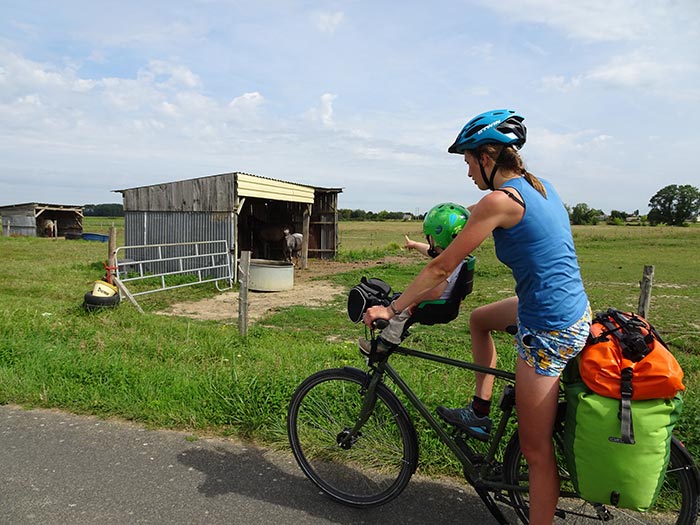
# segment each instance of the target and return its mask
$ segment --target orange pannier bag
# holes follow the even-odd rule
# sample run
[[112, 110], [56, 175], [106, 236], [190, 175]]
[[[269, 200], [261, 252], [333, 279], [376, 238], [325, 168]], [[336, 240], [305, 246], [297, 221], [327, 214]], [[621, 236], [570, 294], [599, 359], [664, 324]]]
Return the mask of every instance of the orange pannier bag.
[[580, 356], [579, 368], [581, 377], [588, 388], [602, 396], [620, 399], [624, 397], [634, 400], [673, 399], [679, 391], [684, 390], [682, 369], [654, 327], [645, 319], [637, 315], [610, 308], [605, 312], [597, 314], [592, 323], [588, 342]]

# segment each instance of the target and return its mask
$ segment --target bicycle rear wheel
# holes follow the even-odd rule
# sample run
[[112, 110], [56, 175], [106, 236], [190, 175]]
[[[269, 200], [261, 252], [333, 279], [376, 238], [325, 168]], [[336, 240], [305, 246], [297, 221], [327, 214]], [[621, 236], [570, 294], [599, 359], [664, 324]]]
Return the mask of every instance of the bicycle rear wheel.
[[[698, 476], [696, 468], [691, 457], [681, 443], [676, 438], [672, 439], [670, 450], [670, 459], [665, 480], [655, 507], [647, 512], [640, 512], [608, 506], [594, 505], [579, 498], [575, 491], [567, 469], [564, 457], [561, 436], [556, 434], [554, 438], [561, 485], [561, 493], [557, 508], [559, 518], [565, 519], [567, 523], [587, 523], [612, 520], [617, 524], [656, 524], [695, 525], [698, 514]], [[517, 431], [508, 444], [504, 458], [504, 476], [506, 483], [522, 486], [522, 490], [509, 491], [509, 496], [517, 514], [523, 523], [528, 524], [529, 494], [527, 490], [528, 480], [528, 468], [520, 449]]]
[[408, 483], [417, 465], [417, 440], [414, 428], [405, 409], [395, 394], [382, 384], [378, 385], [376, 403], [367, 421], [356, 435], [348, 439], [348, 435], [358, 419], [364, 399], [364, 388], [370, 376], [355, 368], [321, 370], [303, 381], [293, 395], [289, 406], [287, 423], [289, 440], [294, 456], [306, 476], [324, 492], [339, 502], [356, 507], [368, 507], [383, 504], [398, 496]]

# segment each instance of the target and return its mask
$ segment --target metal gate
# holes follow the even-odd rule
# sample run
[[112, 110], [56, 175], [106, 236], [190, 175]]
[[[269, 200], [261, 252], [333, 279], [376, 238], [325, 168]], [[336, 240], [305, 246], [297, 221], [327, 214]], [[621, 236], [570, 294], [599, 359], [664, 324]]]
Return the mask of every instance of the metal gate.
[[[233, 287], [233, 266], [227, 240], [216, 241], [205, 241], [148, 245], [125, 246], [116, 248], [115, 252], [117, 276], [122, 283], [138, 283], [137, 289], [130, 290], [131, 295], [140, 295], [208, 282], [215, 282], [219, 291]], [[226, 285], [221, 288], [220, 281], [226, 281]]]

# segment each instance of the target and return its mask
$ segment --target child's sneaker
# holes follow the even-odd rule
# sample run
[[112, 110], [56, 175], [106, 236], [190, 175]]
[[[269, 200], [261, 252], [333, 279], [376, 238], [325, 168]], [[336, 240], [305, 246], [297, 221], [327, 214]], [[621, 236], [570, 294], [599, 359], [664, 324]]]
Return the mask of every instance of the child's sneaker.
[[487, 416], [480, 417], [474, 412], [471, 402], [468, 407], [464, 408], [451, 409], [441, 406], [437, 406], [437, 412], [440, 417], [448, 423], [457, 427], [473, 437], [482, 441], [487, 441], [492, 427], [492, 420]]
[[[388, 352], [394, 349], [398, 345], [385, 341], [380, 335], [376, 340], [376, 354], [383, 354]], [[371, 352], [372, 341], [362, 338], [358, 339], [358, 343], [360, 350], [364, 355], [369, 356]]]

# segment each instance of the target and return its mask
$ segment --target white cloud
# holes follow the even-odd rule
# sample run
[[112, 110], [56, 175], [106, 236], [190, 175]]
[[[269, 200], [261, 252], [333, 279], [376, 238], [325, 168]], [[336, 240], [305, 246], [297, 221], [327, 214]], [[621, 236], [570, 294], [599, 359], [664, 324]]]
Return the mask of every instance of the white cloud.
[[478, 57], [483, 60], [488, 60], [492, 58], [494, 46], [492, 43], [482, 43], [471, 46], [464, 51], [465, 56], [470, 57]]
[[595, 143], [601, 143], [606, 142], [613, 139], [613, 137], [609, 135], [604, 134], [600, 134], [600, 135], [593, 137], [592, 142]]
[[119, 78], [104, 78], [99, 82], [103, 99], [108, 104], [118, 111], [126, 112], [135, 111], [144, 107], [155, 107], [163, 98], [148, 80], [140, 79], [136, 80]]
[[553, 91], [567, 93], [572, 91], [578, 88], [581, 82], [581, 76], [576, 76], [567, 80], [564, 76], [556, 75], [550, 75], [541, 79], [540, 84], [540, 89], [546, 92]]
[[219, 107], [216, 101], [209, 97], [200, 93], [192, 91], [184, 91], [177, 94], [175, 98], [182, 110], [192, 116], [198, 115], [209, 119]]
[[39, 96], [35, 95], [28, 95], [20, 97], [17, 101], [17, 106], [31, 106], [40, 107], [44, 105], [41, 100]]
[[261, 118], [260, 110], [265, 103], [265, 97], [258, 92], [247, 92], [233, 99], [229, 102], [227, 107], [228, 111], [227, 114], [232, 120], [243, 124], [247, 126], [254, 126]]
[[318, 107], [310, 109], [306, 113], [306, 115], [310, 120], [320, 122], [325, 127], [330, 128], [334, 127], [333, 112], [333, 102], [337, 97], [337, 95], [329, 93], [325, 93], [320, 98], [320, 103]]
[[545, 25], [561, 31], [569, 37], [590, 41], [604, 41], [637, 40], [652, 29], [653, 13], [657, 15], [666, 11], [661, 7], [655, 6], [651, 3], [638, 0], [578, 0], [574, 2], [545, 0], [502, 0], [498, 2], [483, 0], [482, 4], [514, 20]]
[[176, 105], [168, 102], [167, 101], [163, 101], [159, 109], [166, 115], [170, 117], [179, 117], [180, 113]]
[[247, 111], [255, 110], [264, 103], [264, 98], [259, 92], [250, 92], [234, 98], [229, 104], [229, 107], [236, 110]]
[[333, 34], [344, 18], [344, 12], [334, 12], [332, 13], [315, 13], [313, 16], [314, 21], [317, 28], [320, 32], [325, 33]]
[[170, 88], [177, 88], [181, 87], [192, 88], [196, 88], [201, 87], [201, 79], [189, 69], [179, 64], [158, 60], [151, 60], [146, 68], [139, 72], [139, 78], [145, 79], [161, 87]]
[[664, 61], [658, 61], [638, 51], [625, 56], [618, 56], [611, 58], [609, 62], [594, 69], [586, 75], [587, 79], [598, 81], [621, 87], [647, 87], [660, 86], [666, 83], [669, 78], [698, 67], [687, 64], [673, 62], [672, 57]]
[[387, 147], [371, 146], [358, 146], [353, 149], [354, 153], [360, 157], [368, 159], [402, 163], [402, 164], [419, 165], [429, 165], [429, 159], [425, 156], [415, 152], [401, 151], [393, 150]]

